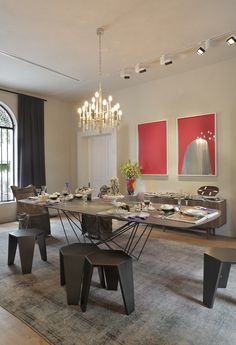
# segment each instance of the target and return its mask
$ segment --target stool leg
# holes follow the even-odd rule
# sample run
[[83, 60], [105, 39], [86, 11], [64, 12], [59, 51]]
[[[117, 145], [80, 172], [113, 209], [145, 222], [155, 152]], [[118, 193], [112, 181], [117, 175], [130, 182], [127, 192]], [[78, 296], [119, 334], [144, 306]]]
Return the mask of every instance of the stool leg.
[[18, 238], [18, 242], [19, 248], [20, 257], [22, 269], [22, 273], [24, 274], [31, 273], [32, 268], [33, 256], [34, 250], [35, 240], [34, 236], [30, 237], [26, 237]]
[[66, 286], [67, 300], [68, 305], [76, 305], [79, 303], [81, 288], [84, 264], [84, 257], [77, 257], [76, 259], [72, 256], [63, 256], [64, 262], [64, 269]]
[[107, 290], [117, 290], [118, 288], [118, 282], [119, 278], [118, 273], [116, 267], [104, 267], [105, 275], [106, 276]]
[[230, 271], [231, 265], [232, 264], [227, 263], [223, 263], [222, 266], [221, 275], [219, 281], [218, 288], [226, 288], [227, 286], [228, 279]]
[[60, 268], [60, 284], [61, 286], [65, 285], [66, 282], [65, 281], [64, 264], [63, 256], [60, 250], [59, 252]]
[[8, 265], [12, 265], [14, 262], [17, 246], [17, 238], [16, 238], [13, 236], [9, 234], [8, 249]]
[[81, 304], [80, 302], [81, 309], [84, 313], [86, 311], [89, 293], [91, 282], [93, 271], [93, 267], [85, 258], [84, 271], [83, 284], [81, 298]]
[[208, 308], [212, 308], [214, 303], [217, 287], [218, 287], [221, 273], [223, 264], [218, 260], [210, 256], [205, 253], [204, 256], [204, 267], [203, 288], [203, 304], [207, 306]]
[[98, 268], [98, 272], [100, 281], [100, 284], [102, 288], [106, 288], [105, 280], [104, 275], [104, 271], [102, 267], [96, 267]]
[[37, 240], [40, 252], [41, 258], [43, 261], [47, 261], [47, 255], [46, 248], [45, 235], [43, 234], [37, 236]]
[[126, 313], [128, 315], [134, 311], [134, 290], [133, 277], [132, 260], [130, 260], [118, 266], [119, 278], [121, 289], [123, 299]]

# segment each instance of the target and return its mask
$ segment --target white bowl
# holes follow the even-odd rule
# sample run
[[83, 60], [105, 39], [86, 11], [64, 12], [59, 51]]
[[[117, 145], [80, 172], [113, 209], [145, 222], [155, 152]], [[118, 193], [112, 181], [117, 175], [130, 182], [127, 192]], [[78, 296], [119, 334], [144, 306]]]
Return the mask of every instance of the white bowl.
[[169, 204], [162, 204], [160, 208], [161, 208], [161, 210], [165, 211], [169, 211], [174, 210], [174, 206]]

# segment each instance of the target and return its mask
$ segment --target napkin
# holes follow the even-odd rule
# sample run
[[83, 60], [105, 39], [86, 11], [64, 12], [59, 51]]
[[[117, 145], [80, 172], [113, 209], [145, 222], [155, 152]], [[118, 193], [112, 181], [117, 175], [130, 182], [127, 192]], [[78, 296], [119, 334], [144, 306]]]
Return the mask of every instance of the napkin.
[[138, 213], [132, 213], [127, 216], [128, 219], [136, 219], [134, 218], [144, 219], [148, 218], [150, 214], [145, 212], [142, 212]]

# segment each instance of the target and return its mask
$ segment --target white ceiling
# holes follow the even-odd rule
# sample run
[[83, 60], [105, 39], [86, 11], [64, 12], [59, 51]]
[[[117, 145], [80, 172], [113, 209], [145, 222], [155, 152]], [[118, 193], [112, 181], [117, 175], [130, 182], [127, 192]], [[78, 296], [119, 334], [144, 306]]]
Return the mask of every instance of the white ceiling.
[[[0, 23], [0, 51], [11, 54], [80, 80], [74, 80], [36, 66], [29, 63], [0, 54], [0, 88], [14, 89], [26, 93], [32, 93], [44, 97], [51, 96], [70, 101], [76, 101], [92, 94], [97, 89], [98, 73], [98, 39], [96, 35], [96, 28], [104, 27], [105, 31], [102, 44], [103, 90], [112, 91], [199, 67], [236, 56], [236, 45], [228, 47], [223, 40], [216, 44], [201, 57], [197, 56], [193, 51], [206, 39], [236, 32], [236, 0], [102, 0], [43, 0], [39, 1], [21, 0], [1, 0]], [[173, 54], [173, 64], [169, 66], [160, 66], [159, 59], [162, 54]], [[139, 63], [149, 63], [149, 67], [146, 73], [140, 74], [134, 74], [134, 64]], [[120, 71], [124, 68], [128, 68], [133, 76], [128, 80], [120, 79]]]

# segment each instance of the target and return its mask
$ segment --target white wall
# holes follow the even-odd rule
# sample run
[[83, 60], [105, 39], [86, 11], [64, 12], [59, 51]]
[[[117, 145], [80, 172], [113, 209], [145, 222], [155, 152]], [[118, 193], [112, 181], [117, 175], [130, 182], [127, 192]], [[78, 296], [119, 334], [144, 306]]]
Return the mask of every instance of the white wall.
[[88, 184], [89, 180], [89, 169], [88, 150], [88, 137], [83, 137], [82, 133], [78, 130], [77, 143], [78, 152], [77, 169], [77, 181], [78, 187], [85, 186]]
[[[61, 191], [65, 182], [67, 181], [71, 182], [72, 188], [74, 189], [77, 183], [76, 169], [77, 165], [77, 148], [76, 137], [77, 129], [75, 119], [75, 111], [73, 108], [72, 104], [59, 101], [52, 98], [47, 98], [47, 102], [45, 102], [45, 152], [46, 174], [46, 181], [49, 192], [57, 191]], [[0, 203], [0, 223], [14, 220], [16, 211], [15, 203], [11, 202], [12, 203]], [[17, 118], [17, 97], [16, 95], [0, 91], [0, 100], [6, 104], [10, 108]]]
[[[236, 185], [235, 181], [236, 173], [235, 147], [236, 113], [236, 99], [235, 95], [236, 87], [236, 58], [189, 72], [175, 75], [167, 78], [146, 83], [136, 87], [127, 88], [115, 93], [114, 97], [120, 102], [124, 115], [122, 124], [118, 134], [118, 166], [128, 159], [137, 160], [137, 124], [162, 119], [168, 119], [168, 154], [169, 172], [168, 177], [144, 177], [146, 191], [180, 191], [194, 193], [202, 185], [209, 184], [219, 186], [221, 196], [227, 199], [228, 217], [227, 225], [220, 229], [218, 233], [231, 236], [236, 236]], [[180, 117], [213, 112], [217, 113], [218, 163], [218, 175], [214, 177], [177, 177], [177, 155], [176, 118]]]

